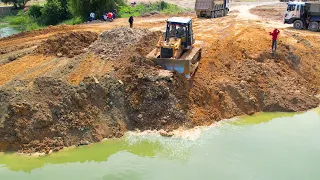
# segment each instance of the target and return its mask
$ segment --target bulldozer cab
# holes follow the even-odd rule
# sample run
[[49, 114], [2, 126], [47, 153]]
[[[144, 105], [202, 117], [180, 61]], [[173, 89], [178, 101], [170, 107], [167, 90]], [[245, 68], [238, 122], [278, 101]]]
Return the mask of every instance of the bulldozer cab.
[[171, 37], [172, 38], [178, 39], [177, 38], [181, 39], [181, 44], [184, 50], [185, 49], [190, 49], [194, 42], [194, 40], [192, 28], [192, 19], [190, 18], [174, 17], [167, 19], [167, 23], [165, 37], [164, 36], [165, 41], [169, 41]]

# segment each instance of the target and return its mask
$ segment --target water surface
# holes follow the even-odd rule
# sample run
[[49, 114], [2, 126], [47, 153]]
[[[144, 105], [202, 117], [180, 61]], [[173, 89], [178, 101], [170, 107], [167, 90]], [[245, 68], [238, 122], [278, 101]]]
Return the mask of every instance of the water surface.
[[84, 147], [67, 149], [44, 157], [27, 157], [15, 154], [0, 154], [0, 179], [11, 180], [19, 179], [24, 180], [132, 180], [261, 180], [320, 180], [320, 142], [320, 117], [317, 109], [306, 112], [298, 114], [292, 113], [264, 113], [223, 122], [217, 126], [207, 127], [181, 133], [182, 137], [166, 138], [155, 134], [137, 135], [127, 135], [124, 139], [116, 140], [109, 140]]
[[11, 35], [19, 33], [19, 31], [11, 27], [4, 27], [0, 26], [0, 38], [7, 37], [7, 36], [11, 36]]

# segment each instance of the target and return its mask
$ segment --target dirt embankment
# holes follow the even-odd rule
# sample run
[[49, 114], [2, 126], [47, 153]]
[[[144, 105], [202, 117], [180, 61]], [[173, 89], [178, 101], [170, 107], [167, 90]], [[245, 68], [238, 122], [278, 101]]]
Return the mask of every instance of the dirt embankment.
[[[127, 129], [132, 130], [136, 128], [143, 129], [162, 129], [171, 130], [177, 128], [187, 120], [185, 116], [187, 109], [185, 102], [179, 99], [179, 93], [183, 92], [186, 79], [175, 77], [171, 74], [163, 76], [159, 75], [159, 69], [149, 60], [142, 58], [155, 46], [160, 32], [152, 32], [145, 30], [134, 30], [126, 28], [119, 28], [106, 32], [111, 33], [119, 32], [123, 34], [119, 41], [123, 38], [127, 40], [128, 46], [123, 54], [114, 59], [114, 71], [107, 75], [96, 77], [87, 77], [77, 86], [73, 86], [62, 80], [52, 77], [40, 77], [31, 82], [27, 81], [15, 81], [1, 88], [0, 93], [1, 104], [0, 109], [0, 149], [27, 152], [43, 152], [56, 151], [65, 146], [77, 145], [86, 142], [97, 142], [104, 138], [121, 137]], [[140, 34], [140, 38], [128, 39], [135, 31]], [[102, 34], [97, 42], [106, 37]], [[35, 51], [38, 53], [43, 51]]]
[[261, 111], [300, 111], [309, 109], [318, 106], [319, 100], [314, 96], [318, 93], [320, 83], [318, 79], [320, 66], [317, 64], [319, 50], [315, 49], [310, 50], [310, 44], [303, 43], [283, 34], [278, 43], [278, 48], [276, 56], [270, 53], [270, 38], [267, 31], [260, 27], [237, 28], [231, 25], [224, 33], [225, 38], [217, 40], [202, 59], [200, 67], [194, 79], [194, 86], [191, 90], [191, 103], [193, 107], [191, 111], [194, 123], [199, 125], [207, 122], [208, 118], [218, 120], [244, 114], [251, 114]]
[[[99, 141], [105, 138], [120, 137], [128, 130], [164, 129], [168, 131], [181, 127], [192, 127], [196, 125], [207, 125], [222, 119], [262, 111], [301, 111], [316, 107], [320, 102], [314, 95], [318, 94], [320, 69], [317, 61], [320, 55], [318, 44], [314, 37], [307, 37], [296, 34], [287, 34], [283, 32], [279, 41], [277, 54], [273, 56], [269, 53], [270, 45], [270, 39], [267, 30], [259, 26], [239, 26], [234, 24], [217, 32], [211, 46], [204, 48], [202, 59], [198, 70], [194, 78], [189, 81], [177, 74], [163, 71], [152, 62], [144, 57], [154, 48], [161, 33], [141, 29], [117, 28], [104, 32], [84, 51], [72, 58], [58, 57], [41, 59], [40, 64], [50, 61], [50, 63], [65, 64], [58, 72], [53, 71], [50, 76], [38, 75], [32, 79], [15, 78], [14, 80], [4, 79], [0, 90], [0, 151], [6, 151], [11, 150], [25, 152], [43, 152], [56, 151], [66, 146], [82, 144]], [[58, 41], [44, 41], [43, 47], [50, 47], [57, 42], [67, 43], [75, 38], [70, 38], [72, 33], [67, 33], [64, 42], [55, 36], [50, 38]], [[28, 58], [41, 56], [48, 51], [35, 50], [36, 56], [28, 56]], [[97, 67], [96, 72], [90, 74], [85, 70], [91, 66]], [[24, 58], [8, 63], [3, 66], [25, 62]], [[109, 71], [99, 70], [98, 65], [106, 65]], [[81, 37], [82, 31], [72, 35], [72, 37]], [[76, 83], [69, 82], [69, 78], [74, 79]], [[89, 44], [85, 44], [76, 49], [81, 49]], [[122, 34], [115, 39], [115, 34]], [[69, 52], [75, 49], [65, 49]], [[83, 44], [81, 40], [77, 43]]]

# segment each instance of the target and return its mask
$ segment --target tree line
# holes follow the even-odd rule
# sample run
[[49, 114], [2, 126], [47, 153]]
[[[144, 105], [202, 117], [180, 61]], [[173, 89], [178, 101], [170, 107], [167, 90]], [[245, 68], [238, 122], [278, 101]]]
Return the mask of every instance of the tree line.
[[[105, 13], [117, 9], [121, 6], [125, 5], [124, 0], [47, 0], [44, 6], [34, 5], [30, 6], [28, 10], [28, 14], [32, 19], [36, 21], [40, 24], [49, 25], [55, 25], [65, 20], [75, 18], [79, 18], [83, 21], [87, 20], [88, 16], [89, 16], [90, 12], [94, 12], [98, 17], [102, 16], [104, 12]], [[29, 0], [0, 0], [0, 2], [7, 3], [12, 3], [15, 9], [23, 9]]]

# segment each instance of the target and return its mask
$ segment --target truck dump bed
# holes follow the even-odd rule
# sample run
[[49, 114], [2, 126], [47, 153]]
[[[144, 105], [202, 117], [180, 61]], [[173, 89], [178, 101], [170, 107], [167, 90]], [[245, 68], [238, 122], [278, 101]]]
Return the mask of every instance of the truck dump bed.
[[211, 10], [213, 7], [213, 0], [196, 0], [195, 6], [195, 10]]
[[313, 16], [320, 16], [320, 4], [318, 3], [307, 3], [305, 4], [308, 8], [309, 6], [310, 11], [310, 15]]

